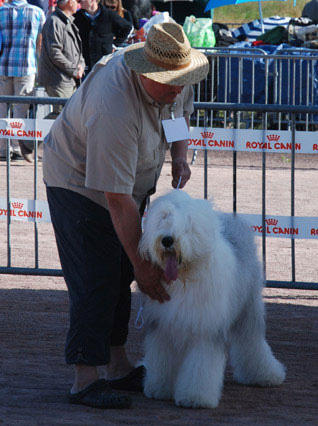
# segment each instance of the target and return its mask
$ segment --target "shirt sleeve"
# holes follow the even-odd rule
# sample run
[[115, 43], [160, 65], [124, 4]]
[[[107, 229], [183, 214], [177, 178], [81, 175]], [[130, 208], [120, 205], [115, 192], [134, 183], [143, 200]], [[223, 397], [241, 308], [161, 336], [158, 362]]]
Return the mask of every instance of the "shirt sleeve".
[[40, 9], [40, 20], [39, 33], [41, 32], [45, 22], [46, 18], [44, 13], [42, 9]]
[[135, 181], [136, 170], [138, 155], [138, 130], [136, 125], [125, 120], [120, 117], [112, 115], [107, 112], [107, 114], [95, 113], [86, 124], [87, 140], [86, 167], [86, 175], [85, 186], [89, 188], [105, 192], [110, 192], [128, 194], [132, 194]]
[[125, 19], [120, 16], [116, 13], [114, 12], [112, 23], [112, 33], [113, 31], [115, 38], [114, 43], [117, 47], [118, 46], [124, 42], [129, 34], [133, 26]]

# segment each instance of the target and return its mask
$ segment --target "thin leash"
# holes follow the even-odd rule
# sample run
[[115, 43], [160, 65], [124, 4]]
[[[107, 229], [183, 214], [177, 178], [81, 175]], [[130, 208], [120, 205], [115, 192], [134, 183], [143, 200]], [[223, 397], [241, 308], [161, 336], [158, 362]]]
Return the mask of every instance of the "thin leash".
[[144, 321], [142, 313], [143, 309], [142, 302], [142, 298], [140, 294], [139, 296], [139, 308], [135, 322], [135, 328], [139, 330], [144, 326]]
[[[142, 313], [143, 311], [142, 298], [140, 294], [139, 299], [139, 308], [135, 322], [135, 328], [139, 330], [144, 326], [144, 319]], [[182, 176], [180, 176], [179, 179], [176, 189], [177, 190], [181, 189], [180, 188], [180, 185], [182, 180]]]
[[180, 176], [179, 179], [176, 189], [178, 189], [176, 190], [180, 189], [180, 185], [182, 180], [182, 176]]

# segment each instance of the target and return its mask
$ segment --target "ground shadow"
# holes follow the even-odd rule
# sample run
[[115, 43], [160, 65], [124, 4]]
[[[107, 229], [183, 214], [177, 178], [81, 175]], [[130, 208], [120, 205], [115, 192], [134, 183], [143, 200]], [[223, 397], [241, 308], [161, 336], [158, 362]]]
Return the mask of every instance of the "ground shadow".
[[[67, 404], [66, 395], [72, 380], [72, 369], [64, 364], [63, 346], [68, 322], [68, 297], [66, 291], [13, 289], [0, 291], [1, 313], [1, 342], [0, 423], [8, 425], [110, 425], [114, 424], [149, 425], [205, 425], [209, 424], [258, 425], [278, 425], [315, 424], [318, 413], [317, 401], [318, 383], [317, 375], [318, 355], [318, 330], [317, 303], [313, 306], [304, 306], [281, 303], [267, 303], [267, 333], [269, 342], [277, 358], [287, 366], [287, 379], [283, 386], [275, 388], [261, 388], [241, 386], [234, 382], [230, 370], [227, 370], [222, 400], [218, 408], [214, 410], [188, 410], [175, 407], [172, 402], [166, 402], [149, 400], [140, 394], [133, 394], [133, 408], [126, 410], [112, 410], [104, 411]], [[128, 347], [131, 356], [135, 361], [142, 356], [142, 332], [134, 327], [135, 316], [139, 306], [139, 295], [133, 294], [133, 311], [131, 323], [131, 332]]]

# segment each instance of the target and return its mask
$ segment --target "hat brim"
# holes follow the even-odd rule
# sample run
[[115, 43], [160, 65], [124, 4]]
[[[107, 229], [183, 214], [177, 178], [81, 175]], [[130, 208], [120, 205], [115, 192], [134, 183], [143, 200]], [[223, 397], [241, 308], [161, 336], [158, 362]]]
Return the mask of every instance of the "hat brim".
[[174, 85], [178, 85], [182, 86], [195, 84], [199, 82], [207, 76], [209, 69], [209, 63], [205, 55], [197, 50], [192, 48], [191, 51], [191, 62], [186, 68], [177, 70], [168, 70], [153, 64], [147, 59], [144, 50], [145, 42], [140, 42], [130, 46], [125, 49], [124, 56], [125, 61], [128, 67], [134, 71], [150, 79], [163, 84]]

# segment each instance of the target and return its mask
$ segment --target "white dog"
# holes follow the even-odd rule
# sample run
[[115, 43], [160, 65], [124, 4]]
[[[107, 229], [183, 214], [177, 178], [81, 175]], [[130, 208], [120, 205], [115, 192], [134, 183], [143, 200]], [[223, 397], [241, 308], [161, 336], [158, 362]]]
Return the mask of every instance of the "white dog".
[[264, 307], [261, 294], [263, 286], [261, 267], [257, 257], [253, 236], [248, 226], [232, 214], [219, 213], [213, 210], [211, 203], [205, 200], [192, 198], [183, 191], [174, 190], [166, 195], [158, 198], [151, 204], [145, 219], [143, 235], [139, 247], [141, 255], [162, 268], [168, 283], [162, 283], [172, 300], [162, 304], [147, 297], [144, 301], [144, 316], [146, 324], [145, 357], [146, 375], [144, 385], [145, 396], [163, 400], [174, 399], [177, 406], [214, 408], [219, 404], [224, 378], [224, 372], [228, 351], [237, 383], [262, 386], [280, 385], [285, 380], [285, 368], [274, 356], [265, 339]]

